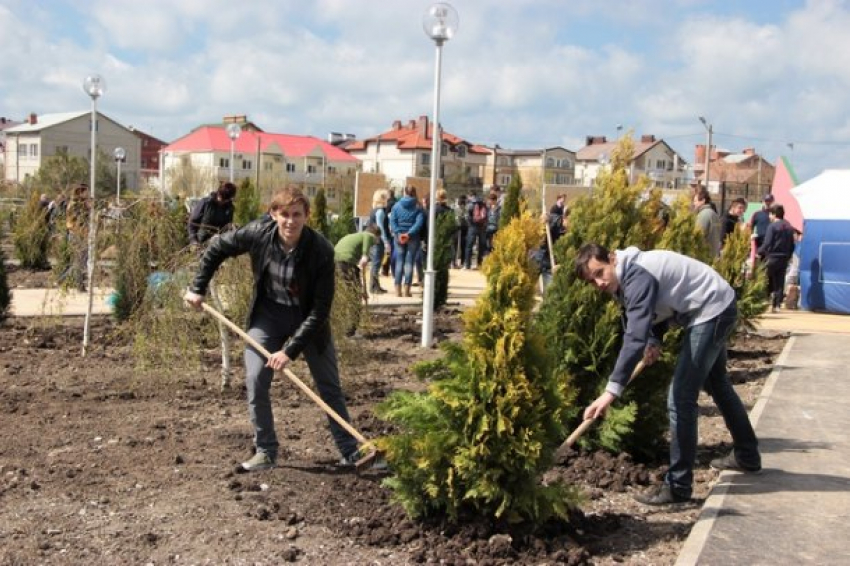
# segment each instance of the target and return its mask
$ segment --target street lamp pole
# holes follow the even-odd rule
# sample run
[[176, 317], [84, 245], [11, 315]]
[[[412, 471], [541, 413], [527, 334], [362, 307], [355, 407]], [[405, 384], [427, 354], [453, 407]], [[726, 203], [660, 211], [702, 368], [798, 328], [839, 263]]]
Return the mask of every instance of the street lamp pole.
[[710, 158], [712, 142], [713, 130], [712, 124], [709, 124], [704, 117], [700, 116], [699, 119], [706, 129], [707, 131], [707, 143], [705, 157], [705, 164], [704, 168], [705, 178], [705, 185], [707, 191], [709, 187]]
[[90, 326], [93, 303], [93, 283], [95, 259], [96, 229], [97, 225], [95, 201], [97, 140], [97, 100], [104, 92], [106, 87], [104, 79], [96, 73], [86, 77], [83, 83], [83, 89], [90, 97], [92, 101], [90, 124], [91, 131], [90, 142], [90, 176], [89, 223], [87, 249], [87, 270], [86, 287], [88, 298], [84, 327], [82, 355], [86, 355], [90, 337]]
[[443, 44], [454, 36], [458, 23], [458, 15], [454, 8], [446, 3], [436, 3], [430, 7], [423, 18], [423, 27], [426, 34], [435, 42], [436, 48], [434, 83], [434, 109], [431, 129], [432, 133], [431, 140], [432, 145], [428, 219], [428, 243], [426, 269], [424, 275], [423, 302], [423, 318], [421, 344], [422, 348], [430, 348], [433, 340], [433, 316], [436, 272], [433, 265], [436, 240], [436, 188], [440, 165], [442, 142], [442, 131], [440, 125], [440, 91], [442, 48]]
[[234, 181], [234, 170], [235, 148], [235, 141], [241, 136], [241, 128], [238, 124], [232, 123], [227, 126], [226, 131], [227, 134], [230, 139], [230, 150], [229, 173], [229, 180], [232, 184]]
[[121, 147], [116, 147], [113, 153], [114, 158], [116, 162], [117, 171], [116, 186], [116, 205], [120, 207], [121, 187], [121, 165], [124, 160], [126, 156], [126, 151]]

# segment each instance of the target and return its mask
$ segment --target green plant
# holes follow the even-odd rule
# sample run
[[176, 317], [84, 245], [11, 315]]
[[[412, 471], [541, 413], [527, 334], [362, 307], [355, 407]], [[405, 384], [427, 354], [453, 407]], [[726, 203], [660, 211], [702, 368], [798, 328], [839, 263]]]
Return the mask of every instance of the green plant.
[[435, 247], [433, 259], [434, 268], [436, 272], [434, 294], [434, 306], [435, 310], [446, 304], [448, 298], [449, 274], [455, 251], [454, 244], [458, 227], [454, 214], [449, 212], [437, 216], [437, 230], [435, 234]]
[[525, 207], [521, 201], [522, 199], [521, 193], [523, 186], [523, 182], [520, 174], [518, 171], [511, 179], [502, 205], [499, 228], [506, 226], [515, 218], [520, 216]]
[[117, 255], [114, 275], [116, 295], [114, 306], [114, 315], [121, 321], [127, 320], [143, 303], [145, 296], [152, 287], [158, 286], [161, 282], [151, 281], [151, 276], [160, 266], [168, 264], [171, 260], [186, 244], [185, 213], [179, 209], [169, 210], [155, 201], [138, 201], [132, 206], [127, 208], [123, 218], [118, 222]]
[[237, 189], [234, 205], [234, 223], [239, 226], [243, 226], [247, 224], [251, 221], [260, 217], [264, 212], [259, 192], [254, 186], [250, 178], [244, 178]]
[[5, 262], [5, 254], [1, 247], [0, 250], [0, 323], [7, 317], [12, 298], [12, 293], [8, 284], [8, 279]]
[[755, 271], [751, 271], [747, 268], [751, 248], [750, 229], [737, 229], [727, 237], [720, 257], [716, 260], [714, 267], [730, 284], [736, 292], [738, 312], [738, 326], [750, 331], [754, 330], [756, 320], [767, 310], [767, 282], [766, 273], [763, 262], [757, 262]]
[[331, 224], [328, 230], [328, 238], [334, 246], [342, 237], [355, 231], [355, 225], [353, 211], [353, 197], [348, 191], [343, 194], [339, 213], [336, 219]]
[[47, 209], [40, 204], [38, 194], [33, 193], [27, 201], [25, 206], [16, 219], [13, 232], [13, 237], [15, 254], [22, 267], [30, 269], [49, 269], [48, 253], [49, 249], [50, 231]]
[[539, 522], [553, 516], [565, 517], [569, 506], [578, 500], [574, 491], [559, 483], [542, 485], [540, 476], [551, 466], [553, 451], [563, 435], [562, 423], [566, 380], [547, 366], [544, 338], [531, 327], [531, 313], [535, 303], [537, 273], [527, 253], [540, 239], [540, 225], [525, 214], [498, 232], [490, 258], [483, 268], [488, 284], [475, 306], [464, 314], [465, 331], [462, 344], [446, 344], [444, 359], [420, 368], [421, 375], [437, 378], [424, 393], [397, 392], [379, 407], [379, 416], [399, 426], [401, 432], [380, 441], [396, 474], [385, 482], [394, 492], [394, 496], [412, 516], [447, 515], [454, 521], [467, 513], [498, 520]]
[[311, 207], [308, 225], [326, 237], [329, 236], [327, 201], [324, 189], [319, 188], [313, 200]]

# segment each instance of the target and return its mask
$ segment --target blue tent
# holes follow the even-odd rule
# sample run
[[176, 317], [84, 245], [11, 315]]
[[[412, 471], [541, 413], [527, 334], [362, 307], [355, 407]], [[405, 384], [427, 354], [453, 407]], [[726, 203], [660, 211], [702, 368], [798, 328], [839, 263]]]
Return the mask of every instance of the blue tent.
[[804, 309], [850, 314], [850, 170], [826, 170], [818, 176], [792, 189], [791, 193], [799, 203], [803, 218], [803, 235], [799, 250], [800, 260], [799, 274], [801, 290], [801, 304]]

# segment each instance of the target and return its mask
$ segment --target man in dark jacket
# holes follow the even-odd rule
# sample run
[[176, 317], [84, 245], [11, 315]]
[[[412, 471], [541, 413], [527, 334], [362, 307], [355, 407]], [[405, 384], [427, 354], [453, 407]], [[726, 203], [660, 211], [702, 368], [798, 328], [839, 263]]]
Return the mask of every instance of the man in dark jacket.
[[794, 251], [796, 232], [792, 225], [784, 219], [784, 207], [780, 204], [774, 204], [769, 211], [771, 222], [766, 230], [763, 244], [757, 250], [758, 255], [765, 260], [768, 279], [768, 293], [772, 300], [772, 312], [777, 313], [784, 299], [785, 280], [786, 272]]
[[605, 391], [584, 412], [585, 419], [602, 417], [610, 404], [622, 394], [637, 364], [642, 360], [649, 366], [659, 358], [661, 339], [667, 326], [678, 323], [686, 328], [668, 396], [668, 409], [670, 424], [670, 465], [662, 485], [652, 492], [635, 496], [639, 502], [650, 506], [687, 502], [691, 496], [697, 448], [698, 397], [702, 388], [710, 394], [721, 413], [733, 439], [734, 449], [730, 455], [711, 461], [712, 468], [756, 472], [762, 468], [756, 437], [745, 408], [731, 384], [727, 371], [727, 341], [735, 326], [737, 315], [735, 291], [718, 273], [709, 266], [692, 258], [666, 250], [641, 251], [633, 247], [611, 253], [599, 244], [585, 244], [579, 251], [575, 264], [579, 276], [598, 289], [614, 296], [625, 308], [626, 327], [617, 360]]
[[[225, 259], [246, 253], [250, 255], [254, 281], [254, 291], [248, 316], [248, 334], [273, 354], [267, 360], [250, 345], [245, 351], [246, 384], [250, 416], [254, 431], [255, 455], [241, 465], [245, 472], [275, 467], [279, 443], [275, 432], [270, 393], [273, 374], [303, 353], [321, 398], [346, 421], [350, 421], [340, 383], [335, 349], [332, 338], [329, 318], [334, 295], [334, 248], [323, 236], [306, 226], [310, 203], [298, 188], [285, 188], [272, 198], [269, 215], [211, 241], [201, 259], [199, 269], [183, 300], [199, 309], [215, 271]], [[329, 419], [331, 432], [345, 464], [353, 464], [359, 458], [357, 441], [333, 420]]]
[[774, 198], [772, 194], [766, 194], [763, 199], [763, 205], [761, 209], [753, 214], [750, 219], [749, 223], [756, 245], [756, 249], [760, 248], [763, 244], [767, 228], [770, 223], [769, 211], [774, 202]]
[[188, 220], [188, 231], [190, 244], [195, 245], [203, 244], [214, 235], [219, 233], [233, 222], [234, 208], [233, 202], [236, 192], [236, 187], [233, 183], [227, 182], [220, 185], [218, 189], [196, 203]]
[[726, 239], [742, 222], [741, 218], [746, 208], [747, 204], [744, 198], [738, 197], [732, 201], [728, 210], [721, 216], [722, 232], [722, 240], [724, 244]]

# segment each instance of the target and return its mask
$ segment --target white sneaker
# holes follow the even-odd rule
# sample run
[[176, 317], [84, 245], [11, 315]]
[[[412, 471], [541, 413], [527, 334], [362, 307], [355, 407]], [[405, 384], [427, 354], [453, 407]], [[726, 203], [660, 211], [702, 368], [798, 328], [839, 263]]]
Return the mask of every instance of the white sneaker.
[[242, 469], [246, 471], [259, 471], [273, 468], [276, 466], [275, 462], [268, 454], [261, 452], [257, 452], [254, 456], [247, 461], [241, 464]]

